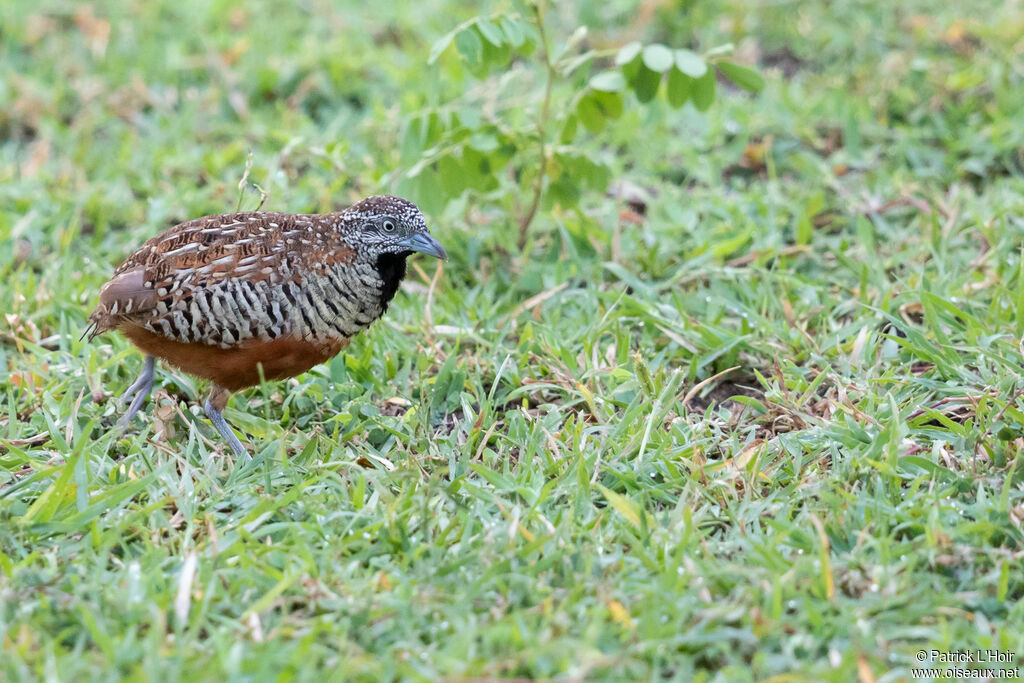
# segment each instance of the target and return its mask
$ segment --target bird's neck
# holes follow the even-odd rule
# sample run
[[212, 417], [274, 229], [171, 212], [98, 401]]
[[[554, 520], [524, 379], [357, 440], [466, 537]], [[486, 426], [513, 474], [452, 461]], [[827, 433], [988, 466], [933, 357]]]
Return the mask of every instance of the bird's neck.
[[385, 310], [397, 291], [403, 278], [406, 274], [406, 265], [407, 253], [397, 254], [385, 253], [378, 256], [376, 268], [383, 283], [381, 294], [381, 304]]

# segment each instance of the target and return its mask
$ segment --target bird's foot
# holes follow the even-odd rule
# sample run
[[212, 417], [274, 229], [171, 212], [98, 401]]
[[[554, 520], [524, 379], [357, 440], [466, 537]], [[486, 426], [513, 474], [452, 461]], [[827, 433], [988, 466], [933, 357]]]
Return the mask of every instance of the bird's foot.
[[251, 461], [251, 457], [245, 449], [223, 416], [221, 411], [217, 409], [213, 403], [209, 399], [204, 402], [204, 409], [207, 416], [221, 435], [227, 442], [236, 457]]
[[129, 404], [128, 410], [117, 422], [118, 427], [125, 428], [135, 416], [151, 392], [154, 384], [155, 356], [147, 356], [141, 373], [135, 381], [119, 399], [120, 405]]

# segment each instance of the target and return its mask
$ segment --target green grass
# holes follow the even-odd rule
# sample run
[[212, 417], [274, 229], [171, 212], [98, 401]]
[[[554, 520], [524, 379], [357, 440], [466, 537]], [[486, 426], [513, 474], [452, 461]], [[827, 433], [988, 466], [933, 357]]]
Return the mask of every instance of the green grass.
[[709, 113], [634, 106], [586, 146], [609, 161], [615, 175], [652, 191], [645, 217], [630, 217], [619, 199], [589, 192], [577, 207], [543, 207], [524, 253], [516, 252], [514, 219], [472, 193], [429, 220], [452, 258], [443, 268], [419, 258], [387, 317], [331, 362], [291, 381], [270, 384], [235, 396], [225, 415], [249, 435], [254, 461], [235, 464], [196, 405], [206, 388], [174, 369], [160, 368], [154, 398], [126, 435], [110, 431], [121, 410], [114, 400], [141, 368], [141, 356], [120, 336], [77, 341], [100, 285], [134, 245], [181, 220], [234, 209], [248, 151], [271, 210], [325, 211], [397, 185], [402, 119], [465, 88], [425, 62], [431, 42], [475, 11], [451, 0], [380, 4], [147, 2], [80, 4], [18, 0], [0, 5], [0, 361], [8, 372], [0, 381], [0, 678], [198, 680], [319, 678], [318, 668], [363, 678], [528, 677], [760, 679], [787, 672], [808, 679], [909, 679], [919, 649], [1023, 651], [1024, 313], [1024, 10], [994, 1], [962, 18], [943, 3], [695, 3], [691, 11], [665, 5], [634, 27], [634, 3], [582, 3], [553, 19], [562, 37], [584, 22], [595, 44], [616, 46], [634, 38], [700, 47], [735, 40], [738, 62], [760, 63], [769, 85], [757, 98], [727, 89]]

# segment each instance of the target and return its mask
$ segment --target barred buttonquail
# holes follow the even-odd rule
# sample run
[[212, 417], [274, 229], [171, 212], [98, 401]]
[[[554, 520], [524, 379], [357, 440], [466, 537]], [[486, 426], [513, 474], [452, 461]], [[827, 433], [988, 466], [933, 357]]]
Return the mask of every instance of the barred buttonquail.
[[120, 399], [131, 406], [118, 424], [128, 425], [152, 390], [155, 360], [160, 358], [190, 374], [213, 381], [213, 389], [204, 406], [207, 415], [238, 457], [247, 454], [221, 414], [231, 393], [262, 381], [292, 377], [336, 355], [352, 338], [384, 314], [406, 272], [406, 258], [415, 251], [447, 260], [445, 249], [429, 234], [423, 215], [415, 204], [393, 196], [372, 196], [338, 213], [314, 215], [255, 212], [209, 216], [182, 223], [146, 242], [115, 270], [114, 277], [101, 288], [98, 305], [89, 318], [88, 339], [116, 328], [147, 355], [142, 373]]

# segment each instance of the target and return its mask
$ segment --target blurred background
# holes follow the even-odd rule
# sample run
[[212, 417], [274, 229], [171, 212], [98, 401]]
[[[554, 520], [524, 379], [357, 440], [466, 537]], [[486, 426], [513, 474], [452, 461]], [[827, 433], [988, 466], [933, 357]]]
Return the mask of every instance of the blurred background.
[[[477, 676], [746, 679], [796, 672], [812, 679], [908, 677], [920, 648], [1024, 650], [1021, 626], [1024, 414], [1020, 347], [1024, 318], [1024, 2], [680, 0], [534, 3], [137, 0], [94, 2], [6, 0], [0, 4], [0, 283], [0, 594], [0, 674], [16, 677], [274, 677], [320, 664], [375, 679]], [[388, 316], [336, 358], [296, 380], [238, 395], [225, 415], [257, 444], [255, 465], [239, 471], [213, 447], [192, 379], [164, 368], [147, 416], [126, 436], [111, 435], [116, 396], [137, 373], [141, 357], [115, 334], [88, 345], [77, 341], [101, 283], [137, 244], [183, 220], [241, 209], [325, 213], [383, 191], [418, 201], [452, 260], [442, 265], [415, 259]]]
[[[442, 129], [516, 128], [536, 117], [545, 75], [537, 53], [506, 55], [476, 74], [453, 48], [428, 64], [432, 44], [465, 20], [509, 13], [530, 18], [530, 12], [512, 3], [400, 2], [385, 7], [347, 2], [186, 2], [7, 2], [3, 6], [0, 133], [2, 142], [4, 261], [59, 255], [73, 241], [117, 253], [123, 230], [138, 230], [129, 242], [181, 219], [234, 208], [247, 153], [253, 153], [251, 179], [269, 192], [268, 210], [332, 211], [371, 191], [401, 191], [426, 204], [435, 216], [459, 214], [469, 206], [507, 209], [506, 198], [520, 199], [503, 163], [490, 170], [500, 188], [472, 177], [440, 187], [436, 179], [407, 176], [438, 140], [410, 134], [430, 114], [462, 116], [466, 121]], [[722, 83], [718, 103], [708, 114], [630, 100], [625, 113], [597, 135], [583, 130], [570, 144], [608, 169], [581, 200], [593, 208], [612, 176], [668, 192], [662, 203], [676, 205], [673, 221], [692, 231], [695, 223], [681, 215], [699, 203], [690, 193], [766, 182], [767, 191], [781, 193], [776, 220], [752, 240], [761, 248], [779, 236], [769, 234], [810, 203], [826, 215], [833, 196], [885, 202], [917, 189], [961, 184], [972, 189], [1020, 171], [1020, 53], [1021, 9], [1018, 2], [983, 2], [967, 17], [951, 2], [809, 2], [586, 2], [558, 3], [546, 12], [552, 46], [558, 52], [579, 27], [587, 27], [568, 53], [602, 53], [567, 76], [556, 78], [554, 107], [568, 108], [589, 77], [611, 63], [617, 49], [635, 40], [702, 52], [732, 43], [731, 61], [755, 67], [770, 83], [755, 101]], [[530, 167], [526, 145], [509, 152], [518, 171]], [[677, 253], [690, 247], [676, 231], [663, 246]], [[729, 230], [743, 232], [743, 218], [731, 216]], [[704, 220], [701, 232], [716, 231], [716, 220]], [[503, 220], [500, 210], [487, 217], [488, 225]], [[475, 244], [476, 231], [459, 237]]]

